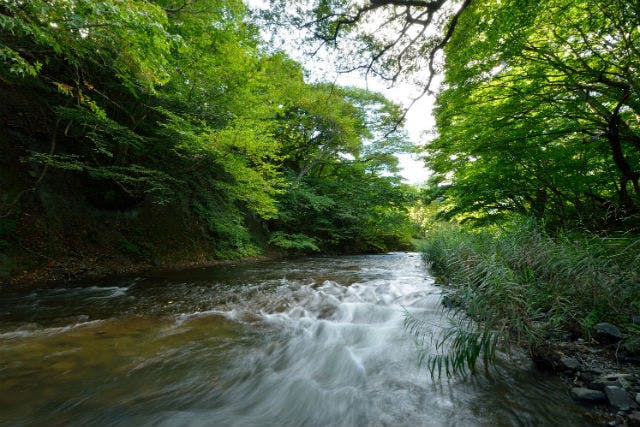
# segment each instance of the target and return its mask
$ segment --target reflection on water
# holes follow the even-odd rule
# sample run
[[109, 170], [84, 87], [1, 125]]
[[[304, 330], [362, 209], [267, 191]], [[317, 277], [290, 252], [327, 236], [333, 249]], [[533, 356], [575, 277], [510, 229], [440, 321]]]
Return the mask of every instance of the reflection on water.
[[475, 426], [548, 425], [581, 426], [590, 424], [556, 380], [538, 375], [525, 362], [505, 364], [487, 376], [432, 383], [427, 373], [416, 368], [416, 349], [411, 337], [402, 331], [403, 309], [423, 317], [435, 327], [443, 321], [438, 307], [439, 293], [417, 254], [392, 254], [384, 255], [302, 259], [293, 261], [233, 265], [58, 289], [0, 292], [0, 425], [13, 426], [147, 426]]

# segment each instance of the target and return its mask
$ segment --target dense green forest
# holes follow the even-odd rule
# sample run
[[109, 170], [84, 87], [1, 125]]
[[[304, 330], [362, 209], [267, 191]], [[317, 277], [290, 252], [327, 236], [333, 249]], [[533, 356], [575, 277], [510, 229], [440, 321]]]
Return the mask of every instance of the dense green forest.
[[395, 154], [413, 149], [400, 125], [402, 109], [374, 92], [322, 83], [307, 83], [302, 65], [261, 44], [258, 27], [250, 22], [246, 6], [240, 0], [145, 0], [10, 1], [0, 4], [0, 124], [2, 131], [0, 137], [0, 270], [3, 277], [36, 270], [81, 272], [102, 264], [108, 272], [128, 263], [167, 264], [256, 255], [265, 251], [306, 252], [374, 252], [408, 247], [412, 231], [406, 210], [417, 192], [400, 181]]

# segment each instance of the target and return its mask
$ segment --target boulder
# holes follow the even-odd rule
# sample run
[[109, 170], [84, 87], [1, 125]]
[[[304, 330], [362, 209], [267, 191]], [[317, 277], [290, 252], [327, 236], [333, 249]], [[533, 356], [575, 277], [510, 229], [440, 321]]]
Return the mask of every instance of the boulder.
[[582, 387], [576, 387], [571, 389], [571, 395], [573, 399], [581, 402], [588, 403], [595, 403], [602, 402], [606, 400], [606, 396], [602, 391], [594, 390]]
[[604, 392], [608, 400], [610, 405], [615, 408], [623, 411], [627, 411], [633, 408], [636, 408], [637, 406], [636, 402], [632, 399], [631, 395], [622, 388], [617, 386], [605, 386]]
[[600, 342], [604, 344], [615, 343], [620, 341], [623, 337], [621, 332], [618, 327], [610, 323], [602, 322], [604, 323], [599, 323], [594, 326], [594, 335], [596, 339]]

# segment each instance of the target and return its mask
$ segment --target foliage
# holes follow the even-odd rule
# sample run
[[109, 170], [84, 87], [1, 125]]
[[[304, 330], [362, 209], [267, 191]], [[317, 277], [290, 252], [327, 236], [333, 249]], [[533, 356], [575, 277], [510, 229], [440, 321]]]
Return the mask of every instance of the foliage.
[[[630, 323], [631, 315], [639, 310], [640, 292], [637, 286], [640, 276], [638, 252], [634, 250], [640, 241], [636, 238], [610, 236], [605, 238], [580, 234], [561, 234], [555, 237], [549, 236], [534, 220], [518, 220], [502, 228], [489, 228], [479, 231], [450, 226], [440, 228], [428, 234], [424, 256], [434, 274], [451, 285], [447, 305], [453, 321], [452, 326], [444, 330], [443, 335], [431, 338], [437, 342], [435, 349], [424, 347], [420, 356], [433, 375], [455, 375], [474, 368], [479, 357], [486, 363], [491, 362], [498, 346], [523, 346], [533, 353], [543, 340], [568, 334], [588, 336], [596, 323], [605, 321], [621, 325], [630, 336], [638, 333]], [[409, 317], [406, 324], [410, 331], [420, 336], [424, 331], [419, 320]]]
[[338, 165], [327, 170], [327, 176], [307, 177], [280, 197], [280, 215], [271, 222], [273, 229], [277, 228], [289, 233], [300, 232], [317, 240], [320, 248], [326, 251], [341, 252], [382, 252], [392, 249], [402, 249], [410, 246], [411, 226], [406, 207], [410, 203], [411, 195], [403, 186], [395, 184], [387, 179], [368, 175], [350, 165]]
[[[167, 16], [160, 7], [150, 2], [138, 0], [111, 0], [98, 2], [87, 0], [64, 1], [22, 0], [9, 0], [0, 5], [0, 26], [2, 46], [0, 52], [4, 65], [0, 75], [9, 79], [39, 77], [45, 84], [55, 86], [63, 92], [76, 95], [81, 101], [85, 90], [91, 91], [91, 84], [95, 83], [90, 71], [96, 66], [108, 69], [129, 91], [151, 91], [167, 79], [166, 64], [172, 38], [166, 31]], [[70, 74], [65, 76], [57, 75], [55, 68], [60, 57], [69, 67]]]
[[[9, 0], [0, 4], [0, 92], [11, 93], [11, 116], [1, 121], [14, 133], [1, 139], [2, 149], [15, 156], [6, 164], [26, 171], [16, 178], [15, 200], [0, 200], [3, 217], [18, 219], [17, 206], [25, 206], [37, 216], [69, 208], [79, 215], [125, 215], [129, 212], [144, 212], [146, 217], [170, 216], [182, 238], [205, 243], [208, 257], [225, 258], [258, 253], [259, 241], [292, 251], [341, 250], [382, 250], [404, 244], [407, 219], [403, 203], [410, 199], [399, 181], [396, 154], [411, 149], [404, 132], [397, 128], [403, 115], [399, 107], [378, 94], [358, 89], [306, 83], [302, 67], [281, 53], [261, 50], [258, 29], [249, 22], [244, 4], [238, 0], [111, 0], [103, 2], [84, 0]], [[131, 236], [126, 225], [115, 224], [116, 246], [121, 253], [147, 261], [152, 255], [149, 236]], [[54, 240], [68, 238], [65, 232], [49, 231]], [[51, 201], [64, 199], [64, 208], [54, 206]], [[28, 242], [47, 241], [41, 235]]]
[[379, 0], [368, 2], [356, 0], [270, 0], [267, 7], [262, 11], [267, 23], [288, 29], [283, 38], [290, 44], [292, 30], [302, 35], [299, 49], [309, 50], [313, 54], [327, 47], [336, 58], [337, 67], [343, 71], [360, 71], [365, 77], [374, 76], [390, 82], [409, 78], [424, 90], [416, 99], [431, 91], [434, 78], [441, 64], [442, 50], [454, 34], [460, 14], [470, 5], [470, 0], [408, 1]]
[[124, 254], [141, 260], [150, 259], [152, 255], [153, 245], [148, 242], [136, 242], [128, 240], [126, 237], [120, 237], [117, 241], [118, 248], [120, 252]]
[[462, 15], [455, 34], [447, 47], [444, 90], [438, 97], [436, 114], [439, 136], [426, 147], [428, 167], [436, 172], [445, 202], [444, 216], [483, 222], [501, 220], [513, 213], [534, 216], [556, 226], [578, 223], [589, 228], [603, 226], [628, 229], [637, 225], [640, 218], [640, 168], [640, 129], [637, 120], [640, 99], [635, 70], [640, 62], [638, 49], [640, 12], [625, 1], [579, 1], [557, 0], [545, 2], [513, 1], [473, 3]]
[[443, 218], [486, 223], [503, 221], [514, 215], [533, 216], [556, 228], [577, 224], [585, 228], [638, 229], [640, 222], [640, 130], [637, 119], [640, 96], [637, 74], [640, 58], [637, 46], [640, 41], [640, 13], [636, 3], [625, 1], [556, 0], [549, 2], [522, 0], [475, 2], [358, 2], [316, 1], [295, 3], [272, 0], [265, 15], [304, 31], [319, 44], [339, 49], [342, 67], [376, 75], [393, 82], [400, 78], [418, 75], [417, 81], [428, 94], [439, 62], [439, 50], [444, 49], [444, 82], [438, 97], [436, 116], [438, 135], [426, 148], [427, 166], [435, 172], [433, 192], [440, 194]]
[[273, 246], [287, 250], [291, 250], [297, 252], [315, 252], [320, 250], [315, 243], [315, 239], [312, 238], [300, 233], [293, 234], [289, 234], [280, 231], [272, 233], [269, 243]]
[[271, 229], [289, 234], [301, 233], [312, 238], [323, 250], [355, 252], [364, 251], [379, 252], [408, 246], [411, 235], [407, 208], [412, 200], [411, 189], [399, 182], [396, 153], [406, 151], [410, 148], [404, 132], [394, 128], [401, 115], [400, 109], [379, 95], [352, 88], [337, 88], [321, 84], [305, 90], [298, 85], [292, 85], [287, 89], [290, 97], [280, 110], [275, 136], [282, 144], [280, 156], [283, 160], [281, 169], [288, 182], [285, 192], [278, 196], [279, 213], [270, 223]]

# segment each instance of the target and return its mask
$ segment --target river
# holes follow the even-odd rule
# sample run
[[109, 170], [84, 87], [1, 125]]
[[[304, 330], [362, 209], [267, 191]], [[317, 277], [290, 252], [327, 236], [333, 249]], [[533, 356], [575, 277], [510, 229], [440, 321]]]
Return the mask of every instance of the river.
[[501, 363], [487, 375], [433, 382], [425, 370], [418, 367], [414, 340], [402, 327], [405, 309], [437, 328], [445, 322], [439, 305], [440, 289], [426, 271], [418, 253], [394, 253], [383, 255], [302, 258], [296, 260], [256, 262], [108, 280], [89, 284], [78, 283], [62, 288], [31, 288], [27, 290], [0, 290], [0, 426], [458, 426], [589, 426], [584, 409], [573, 403], [563, 385], [556, 378], [536, 373], [523, 356]]

